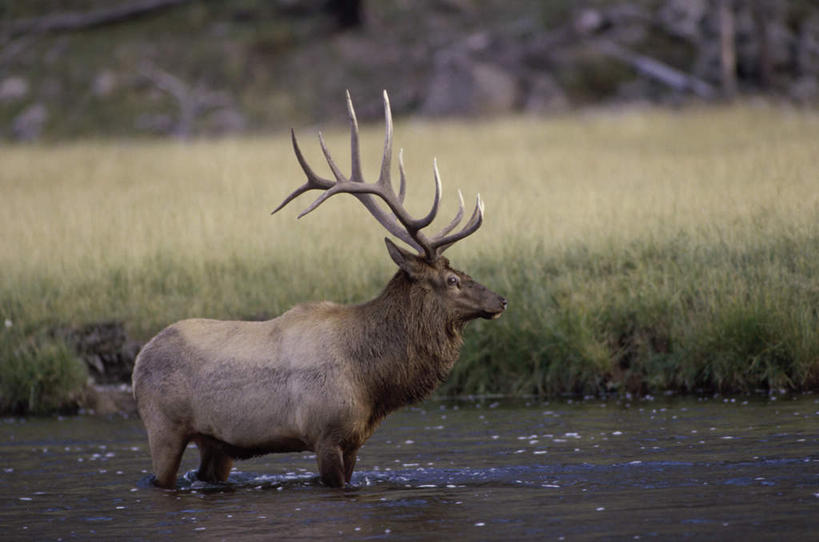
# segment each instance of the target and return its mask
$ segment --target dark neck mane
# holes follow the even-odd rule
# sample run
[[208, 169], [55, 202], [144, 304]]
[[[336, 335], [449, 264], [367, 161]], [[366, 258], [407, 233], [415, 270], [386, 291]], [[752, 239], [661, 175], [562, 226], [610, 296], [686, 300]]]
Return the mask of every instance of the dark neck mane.
[[462, 343], [462, 322], [450, 321], [434, 295], [411, 281], [403, 271], [399, 271], [390, 281], [382, 293], [372, 301], [353, 307], [361, 328], [357, 330], [357, 337], [349, 342], [349, 353], [359, 371], [359, 378], [367, 391], [374, 410], [373, 421], [379, 420], [391, 411], [426, 397], [445, 379], [458, 357]]

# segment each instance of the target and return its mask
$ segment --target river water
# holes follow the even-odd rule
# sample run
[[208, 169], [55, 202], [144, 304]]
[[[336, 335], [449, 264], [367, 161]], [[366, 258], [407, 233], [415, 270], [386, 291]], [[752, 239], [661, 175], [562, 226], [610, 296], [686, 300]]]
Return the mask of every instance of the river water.
[[184, 456], [179, 491], [160, 490], [149, 485], [150, 463], [144, 431], [138, 419], [94, 417], [7, 419], [0, 421], [0, 537], [4, 540], [132, 539], [273, 540], [349, 539], [354, 540], [451, 540], [724, 539], [816, 540], [819, 532], [819, 395], [793, 397], [677, 398], [565, 401], [478, 400], [432, 401], [391, 415], [362, 449], [351, 486], [338, 491], [319, 484], [312, 454], [270, 455], [237, 463], [227, 485], [207, 485], [193, 479], [199, 453], [191, 447]]

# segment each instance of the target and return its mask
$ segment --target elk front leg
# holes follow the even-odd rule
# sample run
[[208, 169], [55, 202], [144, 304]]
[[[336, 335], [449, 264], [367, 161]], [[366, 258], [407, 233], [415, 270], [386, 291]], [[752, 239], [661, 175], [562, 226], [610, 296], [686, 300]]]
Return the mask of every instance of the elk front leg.
[[344, 462], [341, 447], [336, 444], [324, 444], [317, 449], [317, 459], [321, 482], [330, 487], [339, 488], [344, 486], [345, 482], [345, 475]]

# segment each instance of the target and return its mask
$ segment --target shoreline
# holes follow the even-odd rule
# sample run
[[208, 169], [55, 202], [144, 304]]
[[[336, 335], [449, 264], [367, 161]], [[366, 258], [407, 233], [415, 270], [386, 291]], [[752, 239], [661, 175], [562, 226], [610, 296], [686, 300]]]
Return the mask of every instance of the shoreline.
[[[657, 395], [610, 394], [581, 396], [569, 395], [562, 395], [558, 397], [520, 396], [498, 394], [478, 395], [451, 395], [434, 394], [412, 406], [417, 406], [430, 401], [461, 402], [492, 401], [487, 408], [495, 408], [499, 401], [518, 401], [525, 402], [536, 401], [548, 404], [554, 402], [571, 404], [584, 402], [589, 400], [608, 401], [622, 401], [627, 407], [632, 403], [652, 403], [656, 401], [669, 401], [673, 399], [721, 400], [735, 404], [740, 397], [743, 401], [767, 399], [771, 402], [799, 397], [812, 396], [817, 393], [812, 389], [799, 391], [781, 389], [777, 390], [765, 390], [759, 389], [752, 392], [723, 394], [718, 392], [708, 393], [704, 391], [697, 392], [673, 391], [669, 390]], [[131, 386], [127, 384], [89, 384], [83, 391], [76, 411], [69, 414], [79, 416], [118, 416], [125, 418], [139, 417]], [[65, 415], [54, 413], [37, 417], [49, 417]], [[0, 418], [11, 416], [7, 413], [0, 415]], [[21, 415], [26, 418], [31, 415]]]
[[102, 416], [115, 415], [126, 417], [139, 417], [131, 385], [124, 384], [89, 384], [83, 391], [79, 401], [77, 414], [84, 415], [98, 415]]

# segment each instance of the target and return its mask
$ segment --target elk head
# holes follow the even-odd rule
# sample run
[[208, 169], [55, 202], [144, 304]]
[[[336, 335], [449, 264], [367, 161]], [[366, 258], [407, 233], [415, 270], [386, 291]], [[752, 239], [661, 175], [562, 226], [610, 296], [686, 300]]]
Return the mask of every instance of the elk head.
[[[464, 217], [464, 200], [459, 190], [459, 208], [454, 218], [439, 232], [429, 236], [422, 230], [431, 224], [437, 215], [441, 196], [441, 183], [436, 160], [433, 160], [434, 196], [431, 210], [422, 218], [413, 218], [403, 206], [406, 189], [406, 178], [401, 150], [398, 156], [400, 179], [399, 193], [395, 193], [391, 180], [391, 171], [393, 126], [388, 96], [385, 90], [383, 95], [386, 132], [380, 174], [374, 183], [365, 182], [361, 173], [358, 124], [350, 96], [347, 91], [347, 107], [351, 130], [351, 174], [346, 178], [330, 155], [320, 131], [318, 136], [321, 147], [335, 180], [320, 177], [308, 165], [299, 147], [294, 131], [291, 129], [291, 140], [298, 161], [307, 177], [307, 181], [286, 197], [273, 213], [277, 212], [299, 195], [311, 190], [323, 190], [322, 194], [300, 214], [300, 218], [311, 212], [333, 195], [344, 193], [352, 194], [389, 233], [416, 250], [417, 255], [401, 248], [385, 237], [389, 255], [414, 286], [438, 301], [452, 319], [463, 323], [476, 318], [498, 318], [506, 308], [507, 301], [464, 273], [452, 268], [442, 253], [456, 242], [472, 234], [481, 226], [485, 207], [478, 193], [472, 216], [461, 229], [453, 232]], [[379, 205], [376, 197], [386, 204], [387, 210]]]

